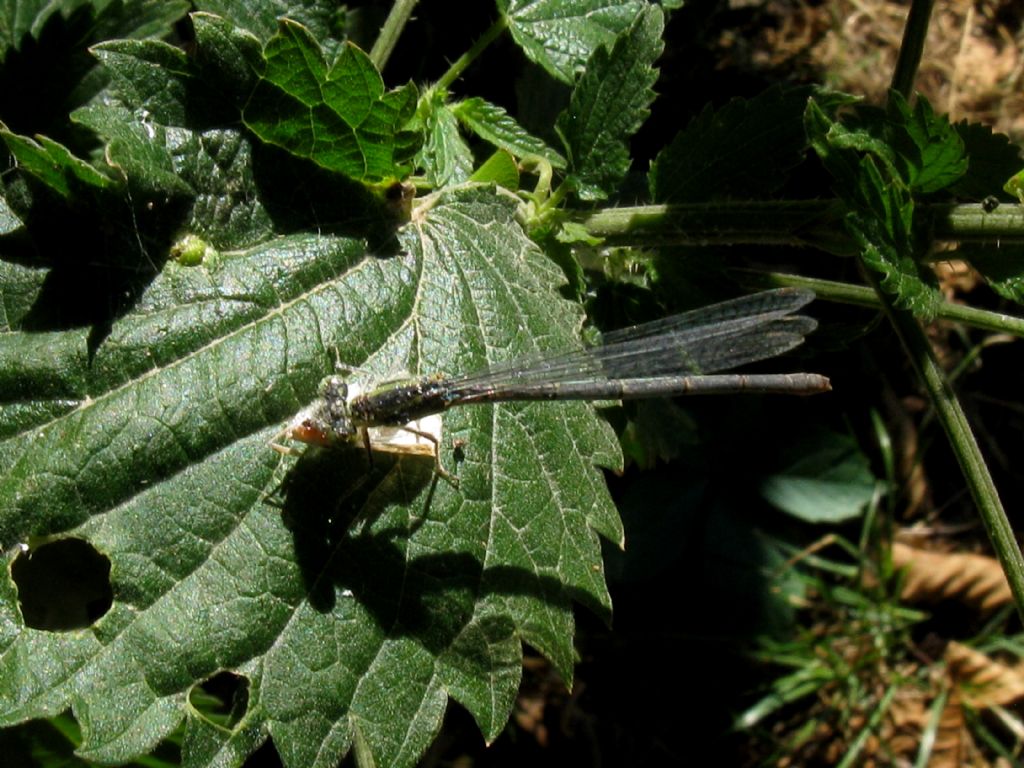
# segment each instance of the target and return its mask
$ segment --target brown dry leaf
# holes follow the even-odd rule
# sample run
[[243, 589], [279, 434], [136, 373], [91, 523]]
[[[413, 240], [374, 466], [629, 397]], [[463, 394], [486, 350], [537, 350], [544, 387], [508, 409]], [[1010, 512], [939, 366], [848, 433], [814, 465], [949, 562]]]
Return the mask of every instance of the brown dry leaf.
[[[523, 663], [525, 676], [512, 715], [517, 725], [525, 732], [530, 733], [541, 747], [547, 747], [549, 740], [549, 732], [545, 721], [546, 709], [548, 702], [563, 698], [564, 688], [555, 676], [545, 660], [534, 657], [526, 657]], [[559, 690], [552, 691], [552, 680], [555, 685]]]
[[525, 732], [532, 734], [537, 743], [541, 747], [547, 747], [549, 740], [548, 729], [544, 722], [545, 704], [545, 699], [534, 696], [520, 696], [516, 700], [513, 716], [517, 725]]
[[979, 555], [960, 553], [942, 553], [920, 550], [898, 542], [894, 542], [892, 550], [893, 567], [906, 569], [905, 579], [901, 597], [907, 602], [935, 604], [944, 600], [956, 600], [974, 608], [982, 614], [986, 614], [1012, 602], [1012, 597], [1003, 572], [995, 559]]
[[1008, 706], [1024, 697], [1024, 675], [1019, 670], [996, 661], [987, 655], [952, 640], [947, 646], [944, 656], [951, 678], [955, 681], [964, 701], [974, 707], [980, 709], [996, 706]]
[[939, 287], [947, 301], [953, 301], [959, 295], [970, 293], [983, 281], [981, 275], [968, 263], [961, 259], [952, 258], [933, 264], [933, 270], [939, 282]]
[[917, 751], [922, 732], [927, 725], [928, 717], [927, 700], [929, 693], [918, 686], [904, 685], [899, 690], [893, 700], [888, 713], [888, 724], [891, 730], [886, 736], [888, 747], [894, 755], [913, 755]]

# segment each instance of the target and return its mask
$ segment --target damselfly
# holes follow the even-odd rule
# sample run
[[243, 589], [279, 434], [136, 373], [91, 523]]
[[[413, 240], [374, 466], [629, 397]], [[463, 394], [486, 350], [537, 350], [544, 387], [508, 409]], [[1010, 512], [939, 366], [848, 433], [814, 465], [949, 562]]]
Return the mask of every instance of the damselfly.
[[[600, 345], [570, 351], [515, 359], [463, 375], [447, 376], [439, 374], [385, 383], [363, 392], [355, 392], [340, 375], [327, 376], [321, 383], [318, 400], [299, 413], [277, 437], [324, 446], [361, 438], [367, 449], [433, 455], [438, 473], [454, 483], [455, 479], [440, 465], [440, 413], [456, 406], [514, 401], [566, 400], [620, 400], [701, 394], [768, 393], [808, 395], [830, 390], [828, 378], [810, 373], [768, 374], [721, 374], [717, 372], [778, 355], [798, 346], [816, 326], [814, 319], [794, 313], [815, 298], [811, 290], [781, 287], [605, 334]], [[279, 451], [290, 452], [288, 448], [274, 444]]]

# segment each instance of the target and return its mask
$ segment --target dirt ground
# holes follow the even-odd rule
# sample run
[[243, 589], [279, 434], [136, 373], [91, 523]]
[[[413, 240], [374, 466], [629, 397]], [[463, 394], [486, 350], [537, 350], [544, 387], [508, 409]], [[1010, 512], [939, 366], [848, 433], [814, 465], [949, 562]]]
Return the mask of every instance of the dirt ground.
[[[790, 71], [881, 103], [894, 67], [908, 9], [909, 1], [873, 0], [730, 0], [731, 9], [749, 9], [751, 25], [727, 32], [721, 43], [750, 67]], [[928, 98], [937, 112], [947, 112], [952, 120], [980, 121], [1020, 142], [1024, 132], [1024, 1], [1010, 0], [936, 0], [916, 88]]]

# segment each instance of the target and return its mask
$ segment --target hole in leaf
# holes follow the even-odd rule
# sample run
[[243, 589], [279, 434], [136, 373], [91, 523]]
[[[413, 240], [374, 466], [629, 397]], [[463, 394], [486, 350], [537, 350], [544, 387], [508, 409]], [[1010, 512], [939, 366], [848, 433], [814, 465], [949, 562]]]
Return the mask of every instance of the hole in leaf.
[[247, 759], [245, 764], [246, 768], [281, 768], [283, 763], [273, 743], [272, 738], [269, 738]]
[[17, 558], [12, 565], [12, 577], [18, 589], [20, 607], [26, 624], [32, 628], [53, 631], [64, 631], [84, 628], [91, 625], [109, 610], [113, 597], [110, 582], [110, 560], [82, 539], [62, 539], [41, 546]]
[[249, 682], [245, 677], [226, 671], [221, 671], [191, 689], [189, 696], [190, 705], [202, 716], [211, 722], [228, 729], [233, 729], [246, 713], [248, 702]]
[[[83, 742], [81, 727], [69, 709], [59, 714], [0, 729], [0, 751], [3, 766], [15, 768], [35, 767], [64, 768], [89, 768], [99, 764], [84, 761], [74, 752]], [[180, 745], [184, 737], [184, 724], [163, 739], [147, 756], [125, 764], [139, 766], [177, 766], [182, 764]]]

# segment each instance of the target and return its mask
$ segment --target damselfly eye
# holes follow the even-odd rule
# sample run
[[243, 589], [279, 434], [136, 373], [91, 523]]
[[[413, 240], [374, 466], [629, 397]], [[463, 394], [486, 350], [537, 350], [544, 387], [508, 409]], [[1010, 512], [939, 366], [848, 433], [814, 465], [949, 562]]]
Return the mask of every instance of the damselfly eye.
[[348, 394], [348, 385], [340, 376], [332, 375], [323, 379], [319, 387], [319, 393], [322, 398], [333, 400], [347, 400]]

